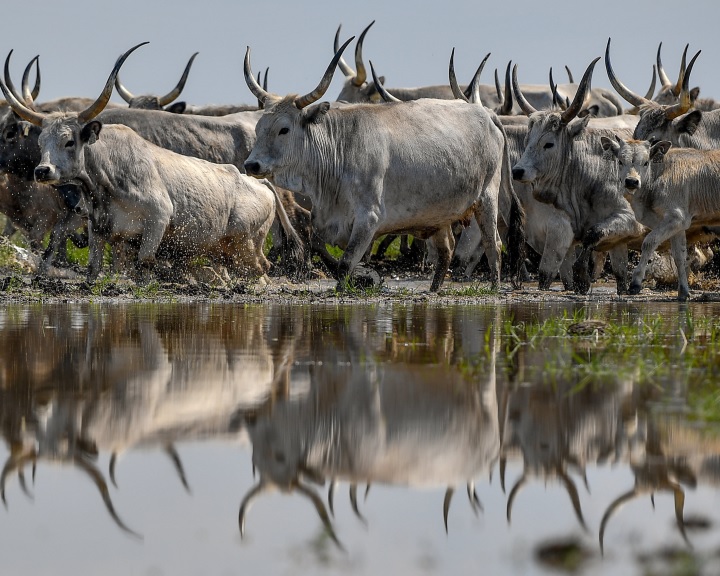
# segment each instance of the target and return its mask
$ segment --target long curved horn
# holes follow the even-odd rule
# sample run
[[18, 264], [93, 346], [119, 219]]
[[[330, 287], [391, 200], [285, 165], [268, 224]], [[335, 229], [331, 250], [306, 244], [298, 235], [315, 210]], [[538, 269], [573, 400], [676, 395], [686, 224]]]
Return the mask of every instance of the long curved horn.
[[472, 103], [482, 104], [480, 96], [480, 78], [485, 65], [492, 53], [488, 53], [481, 62], [472, 79], [467, 88], [466, 94]]
[[498, 70], [499, 69], [495, 68], [494, 73], [494, 79], [497, 99], [501, 107], [504, 102], [503, 92], [499, 81]]
[[332, 525], [326, 509], [322, 500], [316, 492], [310, 488], [299, 483], [295, 486], [298, 492], [309, 498], [314, 505], [330, 537], [341, 550], [345, 551], [345, 549], [337, 537], [332, 527]]
[[668, 106], [665, 110], [665, 116], [668, 121], [672, 120], [686, 113], [692, 105], [689, 90], [689, 78], [694, 64], [701, 51], [698, 51], [692, 59], [685, 72], [679, 97], [679, 101], [676, 105]]
[[352, 37], [345, 42], [334, 56], [318, 86], [311, 92], [303, 96], [297, 97], [294, 101], [296, 108], [301, 109], [315, 102], [322, 97], [329, 87], [338, 61], [343, 52], [354, 38]]
[[511, 115], [513, 107], [513, 100], [510, 73], [511, 62], [509, 62], [506, 69], [505, 78], [504, 96], [502, 99], [502, 103], [500, 108], [497, 114], [504, 115]]
[[270, 93], [263, 89], [256, 80], [251, 70], [250, 57], [250, 47], [248, 46], [246, 50], [246, 54], [244, 60], [244, 75], [247, 86], [253, 94], [264, 107], [267, 100], [273, 96]]
[[574, 78], [572, 73], [570, 69], [567, 65], [565, 65], [565, 69], [567, 73], [569, 83], [573, 84], [574, 82]]
[[75, 456], [73, 460], [77, 466], [88, 474], [98, 489], [100, 493], [106, 508], [117, 526], [129, 534], [141, 540], [142, 536], [128, 527], [119, 517], [116, 512], [109, 494], [108, 486], [99, 470], [94, 466], [79, 456]]
[[30, 500], [34, 500], [34, 497], [32, 493], [29, 489], [26, 482], [24, 471], [24, 467], [20, 467], [18, 471], [18, 478], [20, 487], [23, 492]]
[[466, 102], [470, 101], [469, 99], [463, 92], [459, 87], [454, 69], [454, 49], [453, 47], [451, 54], [449, 65], [449, 81], [452, 92], [456, 99], [460, 99]]
[[687, 52], [689, 48], [689, 44], [686, 44], [682, 56], [680, 69], [677, 82], [672, 89], [672, 92], [676, 97], [679, 96], [682, 89], [683, 81], [684, 77], [686, 73], [686, 66]]
[[615, 512], [623, 505], [640, 494], [636, 487], [634, 489], [620, 496], [608, 506], [608, 508], [602, 518], [599, 531], [599, 542], [601, 554], [604, 554], [604, 535], [608, 521]]
[[571, 500], [576, 516], [582, 527], [586, 532], [588, 529], [583, 516], [577, 488], [571, 478], [564, 471], [560, 471], [559, 476], [566, 488]]
[[115, 476], [115, 472], [117, 460], [117, 452], [113, 451], [110, 458], [109, 465], [109, 476], [112, 483], [115, 488], [119, 488], [118, 487]]
[[34, 449], [24, 454], [17, 454], [9, 456], [0, 475], [0, 498], [7, 509], [7, 503], [5, 495], [5, 487], [8, 476], [16, 469], [20, 469], [28, 462], [36, 459], [36, 454]]
[[677, 526], [685, 542], [691, 547], [692, 547], [686, 533], [683, 515], [684, 503], [685, 498], [684, 493], [679, 485], [671, 483], [671, 488], [674, 494], [674, 506]]
[[[39, 55], [36, 55], [26, 67], [22, 79], [22, 93], [24, 102], [30, 106], [31, 106], [39, 94], [41, 79], [39, 64]], [[29, 85], [29, 77], [33, 64], [36, 64], [36, 77], [33, 89], [30, 92]]]
[[83, 125], [96, 117], [105, 107], [109, 101], [112, 94], [115, 78], [128, 56], [138, 48], [149, 42], [143, 42], [131, 48], [118, 58], [109, 76], [104, 89], [101, 94], [94, 103], [90, 105], [87, 109], [78, 114], [78, 122]]
[[520, 490], [527, 481], [527, 476], [523, 473], [523, 474], [513, 487], [510, 492], [507, 505], [506, 514], [508, 525], [511, 521], [511, 514], [513, 502], [517, 495]]
[[182, 462], [180, 458], [179, 454], [172, 443], [170, 443], [165, 446], [165, 451], [171, 459], [174, 467], [186, 492], [191, 493], [191, 490], [188, 483]]
[[349, 495], [352, 509], [355, 514], [361, 521], [367, 527], [367, 521], [365, 517], [361, 514], [358, 507], [357, 494], [357, 483], [351, 483], [349, 490]]
[[517, 78], [517, 64], [513, 65], [512, 80], [512, 87], [515, 99], [523, 112], [528, 116], [538, 111], [529, 104], [522, 93], [519, 86]]
[[261, 481], [251, 488], [242, 500], [239, 510], [238, 521], [241, 538], [244, 537], [246, 515], [255, 499], [263, 492], [268, 489], [268, 485]]
[[474, 513], [477, 515], [478, 508], [480, 511], [484, 511], [483, 506], [477, 495], [474, 482], [471, 481], [467, 483], [467, 491], [469, 500]]
[[650, 101], [634, 93], [624, 86], [616, 76], [610, 62], [610, 57], [609, 52], [611, 39], [609, 38], [606, 48], [605, 57], [605, 62], [607, 73], [611, 83], [620, 96], [634, 106], [639, 107], [650, 103]]
[[507, 459], [505, 456], [501, 456], [499, 460], [499, 472], [501, 488], [504, 495], [505, 493], [505, 475]]
[[561, 121], [563, 124], [567, 124], [576, 117], [583, 107], [586, 99], [591, 89], [591, 83], [593, 70], [600, 57], [596, 57], [591, 63], [586, 70], [580, 83], [572, 103], [568, 107], [561, 116]]
[[19, 101], [23, 101], [23, 97], [17, 90], [12, 80], [9, 69], [9, 65], [12, 53], [13, 53], [14, 49], [11, 49], [8, 54], [5, 61], [4, 68], [4, 80], [6, 85], [15, 98], [15, 99]]
[[557, 91], [557, 85], [555, 84], [553, 79], [552, 68], [550, 68], [549, 75], [549, 81], [552, 94], [553, 98], [553, 105], [562, 110], [565, 111], [567, 108], [564, 103], [562, 98]]
[[338, 484], [336, 480], [331, 480], [328, 491], [328, 505], [331, 515], [334, 516], [334, 497], [336, 489]]
[[661, 59], [661, 53], [662, 43], [661, 41], [658, 47], [656, 60], [657, 62], [657, 69], [663, 89], [672, 86], [672, 83], [664, 70]]
[[656, 74], [656, 68], [654, 64], [653, 66], [653, 74], [651, 83], [649, 88], [645, 96], [646, 101], [647, 100], [652, 100], [653, 97], [655, 92], [657, 75]]
[[389, 93], [385, 88], [376, 73], [373, 65], [371, 61], [369, 61], [374, 84], [379, 94], [380, 94], [384, 101], [389, 102], [401, 102], [401, 100]]
[[158, 103], [162, 106], [168, 105], [176, 99], [181, 93], [185, 85], [192, 65], [194, 60], [198, 54], [196, 51], [190, 58], [178, 83], [168, 94], [158, 99]]
[[357, 72], [352, 81], [355, 86], [360, 86], [367, 80], [367, 73], [362, 58], [362, 48], [365, 36], [368, 31], [375, 21], [372, 21], [363, 31], [357, 41], [355, 53], [355, 59]]
[[115, 79], [115, 88], [118, 93], [126, 103], [130, 104], [135, 97], [135, 95], [128, 90], [122, 83], [118, 74]]
[[[346, 63], [342, 57], [338, 60], [338, 66], [341, 70], [345, 77], [352, 78], [356, 75], [354, 70]], [[341, 29], [342, 24], [340, 24], [337, 29], [334, 40], [334, 54], [339, 50], [339, 37]]]
[[448, 531], [448, 518], [449, 510], [452, 498], [454, 494], [454, 487], [448, 487], [445, 494], [444, 498], [443, 507], [443, 516], [445, 529], [447, 535]]

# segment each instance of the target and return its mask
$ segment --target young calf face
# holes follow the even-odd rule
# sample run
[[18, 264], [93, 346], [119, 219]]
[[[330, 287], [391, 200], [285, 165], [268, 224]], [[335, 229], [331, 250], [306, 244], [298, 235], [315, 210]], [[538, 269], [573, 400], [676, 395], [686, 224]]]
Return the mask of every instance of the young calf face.
[[605, 136], [600, 139], [604, 150], [610, 152], [619, 160], [619, 177], [627, 192], [631, 195], [641, 188], [643, 181], [647, 181], [651, 162], [661, 162], [664, 155], [672, 145], [669, 141], [661, 141], [651, 145], [648, 141], [631, 140], [625, 141], [616, 135], [614, 140]]

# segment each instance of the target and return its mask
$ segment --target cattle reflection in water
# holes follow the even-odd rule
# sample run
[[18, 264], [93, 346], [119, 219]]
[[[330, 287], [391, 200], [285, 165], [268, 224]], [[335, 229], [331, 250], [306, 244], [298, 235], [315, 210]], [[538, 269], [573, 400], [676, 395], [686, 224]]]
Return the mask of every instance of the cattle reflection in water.
[[413, 350], [429, 343], [442, 358], [437, 364], [415, 363], [408, 357], [402, 363], [379, 363], [379, 359], [387, 352], [392, 358], [398, 354], [397, 340], [402, 339], [395, 333], [381, 354], [369, 347], [370, 339], [362, 341], [345, 334], [349, 339], [323, 351], [323, 355], [335, 361], [316, 363], [310, 370], [310, 393], [299, 401], [278, 401], [269, 414], [248, 420], [248, 429], [253, 446], [253, 465], [260, 473], [260, 480], [245, 496], [240, 507], [239, 522], [242, 535], [248, 509], [256, 497], [266, 490], [296, 491], [311, 500], [332, 538], [339, 544], [323, 501], [309, 482], [323, 485], [327, 478], [331, 481], [330, 500], [335, 482], [342, 480], [351, 483], [351, 496], [356, 513], [355, 486], [362, 483], [447, 488], [444, 509], [446, 527], [450, 499], [456, 486], [467, 486], [473, 507], [480, 506], [473, 486], [476, 478], [488, 475], [499, 455], [500, 441], [495, 364], [498, 329], [489, 340], [489, 361], [483, 378], [466, 378], [448, 361], [455, 351], [446, 336], [454, 334], [451, 324], [444, 324], [450, 330], [429, 331], [440, 336], [428, 342], [414, 342]]
[[34, 479], [37, 464], [70, 464], [91, 477], [114, 521], [123, 531], [136, 535], [119, 517], [111, 501], [106, 478], [96, 465], [99, 453], [111, 454], [110, 474], [114, 484], [117, 455], [135, 448], [161, 448], [170, 455], [183, 485], [190, 489], [174, 442], [200, 438], [237, 437], [245, 411], [260, 409], [287, 382], [295, 336], [293, 325], [281, 319], [268, 328], [264, 317], [248, 315], [234, 309], [220, 311], [208, 306], [193, 306], [163, 314], [163, 307], [40, 307], [20, 311], [18, 316], [0, 318], [0, 360], [3, 368], [0, 378], [0, 425], [10, 453], [0, 476], [0, 493], [5, 503], [7, 479], [17, 471], [22, 489], [29, 494], [23, 468], [32, 463]]

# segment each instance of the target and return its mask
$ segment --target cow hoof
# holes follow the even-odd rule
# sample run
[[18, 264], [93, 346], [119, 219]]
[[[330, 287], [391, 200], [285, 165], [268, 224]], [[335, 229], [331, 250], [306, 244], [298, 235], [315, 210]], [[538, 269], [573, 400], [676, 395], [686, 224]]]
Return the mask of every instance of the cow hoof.
[[628, 293], [628, 289], [626, 284], [622, 284], [618, 283], [617, 288], [617, 294], [619, 295], [623, 295]]
[[682, 291], [684, 292], [679, 292], [678, 295], [677, 300], [680, 302], [686, 302], [689, 298], [689, 294], [690, 293]]
[[632, 283], [629, 288], [628, 290], [628, 294], [632, 295], [636, 295], [640, 293], [642, 288], [643, 287], [639, 284]]

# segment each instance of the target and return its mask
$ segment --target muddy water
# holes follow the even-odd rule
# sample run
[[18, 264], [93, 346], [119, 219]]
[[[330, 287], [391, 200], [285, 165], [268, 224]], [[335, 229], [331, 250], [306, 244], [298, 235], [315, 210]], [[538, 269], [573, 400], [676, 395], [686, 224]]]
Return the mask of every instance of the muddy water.
[[[678, 567], [712, 575], [720, 571], [718, 530], [720, 522], [720, 396], [718, 392], [720, 336], [718, 305], [636, 304], [429, 307], [425, 305], [243, 306], [204, 303], [192, 305], [15, 305], [0, 309], [0, 431], [1, 490], [6, 509], [0, 512], [0, 573], [9, 575], [372, 574], [543, 574], [565, 569], [585, 574], [675, 573]], [[583, 325], [585, 336], [566, 335], [580, 318], [600, 319], [607, 324]]]

